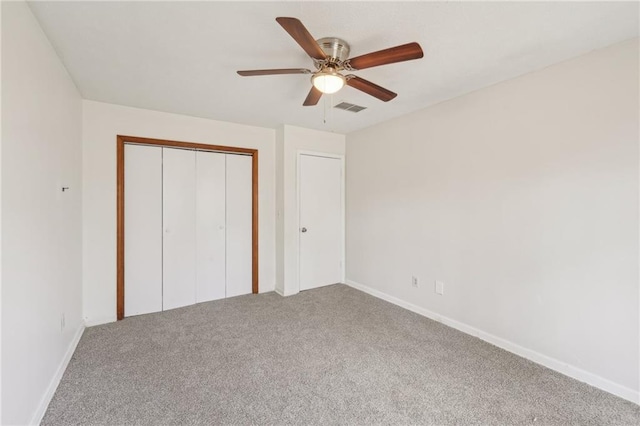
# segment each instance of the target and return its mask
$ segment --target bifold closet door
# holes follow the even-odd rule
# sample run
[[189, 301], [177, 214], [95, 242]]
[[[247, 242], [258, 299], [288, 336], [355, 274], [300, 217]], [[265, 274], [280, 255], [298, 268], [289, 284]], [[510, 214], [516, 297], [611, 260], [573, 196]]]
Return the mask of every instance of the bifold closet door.
[[226, 154], [226, 297], [248, 294], [252, 293], [252, 156]]
[[163, 287], [163, 310], [171, 309], [189, 305], [196, 303], [196, 151], [170, 148], [163, 148], [163, 169], [162, 180], [163, 196], [162, 200], [163, 234], [162, 248], [163, 252], [162, 263]]
[[197, 183], [196, 202], [196, 250], [197, 254], [196, 271], [196, 303], [220, 299], [226, 296], [225, 282], [226, 266], [225, 243], [226, 229], [225, 206], [226, 184], [225, 169], [226, 155], [222, 153], [200, 151], [196, 153], [196, 179]]
[[162, 297], [162, 148], [136, 145], [125, 145], [125, 255], [125, 314], [129, 316], [162, 311], [163, 306]]
[[252, 157], [240, 155], [151, 146], [125, 145], [125, 315], [129, 316], [177, 308], [201, 302], [252, 293]]

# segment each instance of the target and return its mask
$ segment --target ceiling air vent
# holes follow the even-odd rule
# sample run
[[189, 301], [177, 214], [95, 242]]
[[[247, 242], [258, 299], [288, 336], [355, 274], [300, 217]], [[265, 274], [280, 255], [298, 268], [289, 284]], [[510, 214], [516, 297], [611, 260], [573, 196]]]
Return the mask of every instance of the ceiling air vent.
[[345, 102], [342, 102], [338, 104], [333, 107], [339, 109], [356, 113], [366, 109], [366, 107], [361, 106]]

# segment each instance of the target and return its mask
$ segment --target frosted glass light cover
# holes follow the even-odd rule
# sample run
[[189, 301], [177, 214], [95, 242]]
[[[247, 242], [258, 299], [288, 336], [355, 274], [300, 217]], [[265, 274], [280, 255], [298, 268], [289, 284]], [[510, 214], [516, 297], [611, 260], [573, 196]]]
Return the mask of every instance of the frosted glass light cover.
[[314, 87], [323, 93], [328, 94], [336, 93], [338, 91], [344, 86], [345, 82], [344, 77], [338, 74], [330, 74], [317, 74], [313, 76], [312, 81]]

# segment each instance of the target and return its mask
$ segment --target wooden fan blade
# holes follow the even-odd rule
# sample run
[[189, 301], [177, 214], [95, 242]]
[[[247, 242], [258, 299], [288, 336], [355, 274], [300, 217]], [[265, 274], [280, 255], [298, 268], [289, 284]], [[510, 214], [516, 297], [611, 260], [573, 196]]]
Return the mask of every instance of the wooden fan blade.
[[415, 42], [406, 44], [374, 52], [349, 59], [349, 64], [353, 69], [357, 70], [394, 63], [421, 58], [424, 56], [423, 52], [419, 44]]
[[326, 55], [314, 38], [305, 27], [299, 19], [288, 17], [277, 17], [276, 20], [305, 51], [310, 57], [319, 60], [325, 59]]
[[319, 101], [322, 95], [322, 92], [315, 88], [313, 85], [310, 91], [303, 104], [303, 106], [312, 106], [316, 105]]
[[307, 69], [293, 68], [291, 69], [277, 69], [255, 70], [249, 70], [237, 71], [238, 74], [242, 76], [254, 76], [269, 75], [292, 74], [308, 74], [312, 72]]
[[381, 100], [387, 102], [391, 100], [397, 96], [397, 94], [388, 90], [369, 81], [353, 75], [347, 80], [347, 85], [368, 94]]

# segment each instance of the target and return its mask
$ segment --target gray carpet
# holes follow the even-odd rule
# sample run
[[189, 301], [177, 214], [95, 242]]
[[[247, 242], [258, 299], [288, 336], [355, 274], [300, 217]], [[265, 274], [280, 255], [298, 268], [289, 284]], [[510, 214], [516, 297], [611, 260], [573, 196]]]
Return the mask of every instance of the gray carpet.
[[333, 285], [286, 298], [273, 293], [243, 296], [160, 313], [140, 316], [86, 330], [44, 418], [42, 425], [206, 424], [319, 424], [544, 425], [639, 425], [640, 410], [638, 406], [540, 366], [484, 342], [343, 285]]

